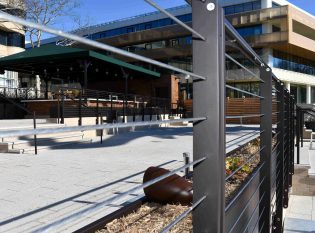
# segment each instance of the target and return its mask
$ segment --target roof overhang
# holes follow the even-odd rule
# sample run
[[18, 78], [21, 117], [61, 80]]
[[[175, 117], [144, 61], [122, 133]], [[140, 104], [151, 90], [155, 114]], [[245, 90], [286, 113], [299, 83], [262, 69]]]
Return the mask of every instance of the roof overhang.
[[30, 49], [7, 57], [0, 58], [0, 69], [30, 74], [39, 75], [43, 75], [43, 74], [52, 76], [57, 75], [61, 77], [66, 74], [69, 75], [78, 73], [82, 73], [84, 62], [88, 62], [89, 66], [98, 73], [105, 72], [110, 69], [119, 72], [123, 69], [126, 73], [130, 73], [134, 76], [141, 76], [160, 77], [160, 73], [138, 66], [134, 65], [112, 57], [89, 50], [51, 45], [47, 45], [39, 48]]

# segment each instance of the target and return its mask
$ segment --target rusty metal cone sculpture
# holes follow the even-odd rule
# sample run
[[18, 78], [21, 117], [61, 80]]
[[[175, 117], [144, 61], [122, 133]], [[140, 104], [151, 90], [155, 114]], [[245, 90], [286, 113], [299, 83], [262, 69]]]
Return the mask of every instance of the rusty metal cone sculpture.
[[[144, 188], [144, 192], [149, 201], [151, 201], [163, 204], [172, 204], [191, 205], [193, 200], [193, 196], [192, 183], [182, 177], [175, 174], [171, 176], [146, 188]], [[154, 167], [150, 167], [144, 172], [143, 183], [144, 183], [165, 174], [170, 171], [165, 169]]]

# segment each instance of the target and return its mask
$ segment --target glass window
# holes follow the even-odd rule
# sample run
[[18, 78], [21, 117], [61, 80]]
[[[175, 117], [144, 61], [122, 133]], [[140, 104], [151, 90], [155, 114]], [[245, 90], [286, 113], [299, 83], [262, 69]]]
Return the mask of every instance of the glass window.
[[235, 13], [239, 13], [244, 11], [244, 9], [243, 4], [238, 4], [240, 5], [235, 5], [234, 8]]
[[243, 12], [248, 11], [261, 9], [261, 1], [255, 1], [253, 2], [249, 2], [235, 5], [229, 6], [224, 7], [225, 13], [226, 15], [230, 14], [234, 14]]
[[2, 32], [4, 31], [0, 32], [0, 44], [7, 46], [11, 46], [24, 48], [25, 46], [25, 36], [19, 33], [15, 32]]
[[253, 10], [256, 10], [261, 9], [261, 1], [256, 1], [252, 3], [253, 5]]
[[224, 10], [226, 15], [233, 14], [235, 13], [234, 8], [233, 6], [227, 6], [229, 7], [225, 7]]
[[272, 32], [280, 32], [281, 30], [281, 28], [277, 26], [273, 25], [272, 26]]
[[134, 32], [134, 28], [133, 27], [129, 27], [128, 29], [127, 27], [127, 33], [129, 33]]
[[254, 25], [256, 26], [243, 27], [235, 29], [239, 32], [240, 36], [241, 35], [244, 37], [249, 36], [258, 35], [262, 34], [262, 25]]
[[315, 87], [311, 87], [311, 102], [314, 103], [315, 103]]
[[5, 45], [7, 45], [7, 33], [3, 32], [0, 32], [0, 44]]
[[275, 50], [273, 52], [273, 66], [276, 68], [284, 69], [306, 74], [315, 75], [315, 62], [307, 59], [292, 55], [282, 52]]
[[272, 6], [273, 8], [277, 7], [281, 6], [280, 5], [274, 2], [272, 2]]
[[249, 11], [253, 10], [253, 3], [246, 3], [248, 4], [244, 4], [243, 9], [244, 13], [245, 11]]

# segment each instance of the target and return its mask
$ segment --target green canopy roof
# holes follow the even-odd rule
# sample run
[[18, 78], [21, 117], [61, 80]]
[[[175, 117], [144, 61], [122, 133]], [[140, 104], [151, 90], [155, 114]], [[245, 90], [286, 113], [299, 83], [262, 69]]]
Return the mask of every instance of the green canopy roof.
[[125, 68], [131, 71], [139, 73], [143, 75], [149, 75], [155, 77], [160, 77], [160, 73], [138, 66], [130, 64], [125, 62], [105, 55], [94, 51], [81, 49], [77, 48], [65, 47], [53, 45], [46, 45], [41, 47], [27, 50], [16, 54], [0, 58], [0, 68], [4, 70], [14, 71], [18, 72], [38, 74], [42, 74], [44, 69], [52, 68], [67, 67], [71, 66], [78, 62], [78, 60], [87, 60], [93, 63], [94, 62], [101, 68], [107, 65], [112, 67], [115, 66], [117, 70], [117, 68]]

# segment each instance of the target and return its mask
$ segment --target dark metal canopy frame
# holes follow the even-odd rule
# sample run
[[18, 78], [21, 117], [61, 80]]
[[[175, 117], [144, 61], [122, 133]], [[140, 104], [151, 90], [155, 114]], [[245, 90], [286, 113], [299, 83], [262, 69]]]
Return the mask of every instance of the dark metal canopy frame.
[[[44, 232], [86, 215], [136, 191], [145, 188], [193, 165], [193, 184], [194, 194], [192, 206], [168, 225], [162, 232], [166, 232], [177, 223], [183, 219], [191, 212], [193, 213], [193, 231], [197, 233], [202, 232], [216, 233], [233, 232], [283, 232], [283, 208], [287, 208], [289, 199], [288, 191], [292, 184], [292, 176], [294, 172], [294, 100], [284, 86], [282, 82], [273, 75], [271, 70], [236, 31], [224, 18], [224, 14], [219, 0], [194, 0], [192, 1], [193, 28], [189, 29], [194, 35], [193, 48], [193, 73], [188, 72], [162, 63], [84, 38], [29, 22], [0, 12], [0, 16], [16, 23], [50, 32], [78, 42], [121, 55], [184, 74], [191, 75], [194, 79], [193, 89], [194, 93], [194, 117], [186, 119], [125, 123], [87, 126], [69, 127], [58, 129], [42, 129], [0, 132], [0, 137], [45, 134], [56, 132], [70, 132], [96, 129], [121, 128], [190, 121], [194, 123], [193, 136], [193, 161], [162, 176], [135, 187], [128, 191], [84, 209], [40, 228], [37, 232]], [[255, 129], [255, 139], [259, 141], [259, 149], [245, 161], [230, 175], [226, 176], [226, 158], [231, 155], [226, 153], [227, 145], [225, 120], [229, 118], [245, 118], [259, 118], [258, 135]], [[226, 85], [226, 59], [233, 61], [246, 72], [252, 72], [228, 53], [227, 57], [225, 46], [226, 38], [234, 38], [228, 43], [235, 43], [243, 54], [259, 68], [259, 79], [260, 90], [258, 94]], [[244, 116], [226, 116], [225, 110], [226, 106], [226, 88], [235, 90], [256, 99], [260, 105], [260, 113]], [[255, 155], [259, 155], [259, 163], [229, 201], [225, 200], [225, 188], [228, 180], [253, 159]], [[237, 149], [241, 149], [246, 142], [242, 139], [237, 145]], [[158, 7], [150, 0], [151, 5]]]

